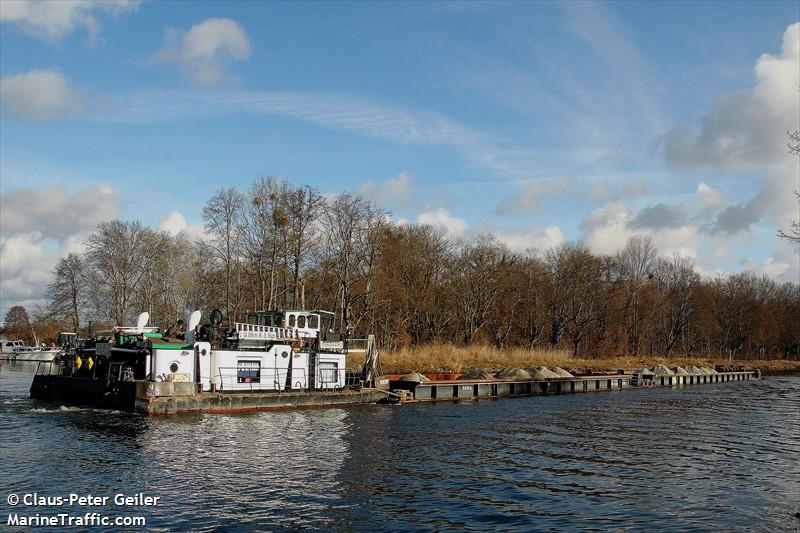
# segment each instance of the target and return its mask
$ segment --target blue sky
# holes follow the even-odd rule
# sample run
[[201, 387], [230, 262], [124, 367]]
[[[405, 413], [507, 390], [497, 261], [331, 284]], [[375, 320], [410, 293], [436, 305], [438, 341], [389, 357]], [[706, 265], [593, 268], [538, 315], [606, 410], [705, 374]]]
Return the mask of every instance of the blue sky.
[[799, 187], [798, 162], [785, 152], [785, 130], [798, 128], [800, 12], [797, 2], [441, 3], [116, 2], [36, 3], [4, 1], [0, 6], [0, 75], [3, 79], [0, 118], [0, 276], [0, 312], [13, 303], [37, 304], [58, 256], [80, 248], [82, 238], [97, 222], [114, 217], [134, 219], [174, 232], [200, 233], [200, 209], [222, 184], [246, 188], [258, 175], [279, 175], [331, 194], [346, 191], [367, 195], [392, 211], [394, 220], [441, 224], [465, 240], [478, 232], [492, 232], [514, 249], [545, 248], [565, 240], [582, 241], [598, 253], [611, 253], [635, 233], [650, 234], [663, 253], [690, 255], [705, 276], [751, 269], [779, 280], [799, 280], [797, 250], [774, 237], [778, 226], [800, 216], [790, 191]]

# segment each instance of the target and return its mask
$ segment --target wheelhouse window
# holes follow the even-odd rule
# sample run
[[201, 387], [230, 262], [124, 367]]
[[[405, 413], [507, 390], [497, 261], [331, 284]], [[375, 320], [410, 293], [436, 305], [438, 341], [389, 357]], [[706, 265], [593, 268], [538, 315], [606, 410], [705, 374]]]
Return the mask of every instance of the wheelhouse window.
[[292, 328], [295, 327], [296, 323], [296, 318], [294, 314], [290, 314], [289, 316], [288, 323], [288, 327]]
[[319, 327], [319, 316], [317, 315], [313, 315], [313, 314], [308, 316], [308, 327], [312, 329], [318, 329]]
[[334, 384], [332, 385], [338, 384], [338, 363], [334, 362], [321, 362], [319, 365], [319, 381], [322, 386]]
[[306, 326], [306, 317], [303, 315], [299, 315], [297, 319], [297, 322], [298, 328], [305, 328]]
[[239, 360], [237, 363], [237, 383], [260, 383], [260, 369], [261, 371], [260, 361], [255, 361]]

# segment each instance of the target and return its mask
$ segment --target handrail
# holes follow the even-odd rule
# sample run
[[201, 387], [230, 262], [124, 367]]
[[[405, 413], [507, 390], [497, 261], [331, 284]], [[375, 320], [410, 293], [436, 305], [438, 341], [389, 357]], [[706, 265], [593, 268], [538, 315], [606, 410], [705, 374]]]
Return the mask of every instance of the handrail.
[[[290, 369], [278, 369], [271, 367], [248, 367], [249, 371], [259, 369], [259, 376], [258, 381], [238, 382], [238, 367], [217, 367], [218, 388], [219, 392], [266, 390], [273, 390], [279, 392], [285, 392], [285, 382]], [[290, 391], [303, 390], [336, 390], [350, 386], [358, 385], [358, 379], [348, 379], [348, 369], [344, 368], [330, 369], [318, 368], [313, 380], [308, 380], [305, 368], [291, 368], [292, 380]]]
[[[243, 368], [237, 367], [218, 367], [219, 387], [220, 391], [224, 393], [226, 380], [230, 390], [275, 390], [279, 392], [283, 391], [285, 386], [286, 380], [290, 369], [277, 369], [273, 367], [247, 367], [247, 370], [259, 370], [259, 376], [258, 381], [250, 381], [238, 382], [238, 371]], [[298, 388], [301, 390], [308, 388], [308, 382], [305, 368], [291, 368], [292, 381], [290, 390], [299, 390], [294, 387], [299, 383], [303, 386]], [[245, 383], [249, 386], [242, 387]], [[222, 371], [231, 371], [225, 373]]]
[[239, 339], [252, 340], [294, 340], [300, 338], [299, 332], [295, 329], [272, 326], [267, 326], [235, 322], [234, 327]]

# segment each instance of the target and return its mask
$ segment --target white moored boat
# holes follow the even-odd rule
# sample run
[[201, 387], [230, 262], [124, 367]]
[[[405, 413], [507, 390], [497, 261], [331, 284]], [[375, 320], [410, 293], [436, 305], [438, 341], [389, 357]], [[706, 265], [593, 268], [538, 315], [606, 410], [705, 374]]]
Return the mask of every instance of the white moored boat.
[[50, 362], [63, 353], [60, 348], [42, 347], [33, 347], [25, 345], [24, 341], [16, 340], [9, 340], [3, 339], [0, 343], [0, 359], [15, 361]]

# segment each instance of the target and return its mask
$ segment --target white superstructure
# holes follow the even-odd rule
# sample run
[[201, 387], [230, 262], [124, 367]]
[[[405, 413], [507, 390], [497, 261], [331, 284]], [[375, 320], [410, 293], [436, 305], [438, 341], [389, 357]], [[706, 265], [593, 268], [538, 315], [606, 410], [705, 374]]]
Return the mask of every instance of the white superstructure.
[[152, 347], [148, 362], [148, 379], [155, 381], [197, 382], [199, 390], [225, 392], [331, 390], [343, 388], [346, 382], [346, 364], [345, 343], [336, 335], [328, 332], [321, 335], [324, 312], [297, 311], [248, 313], [246, 323], [235, 322], [221, 335], [212, 339], [203, 337], [192, 331], [185, 335], [186, 343], [152, 340]]

